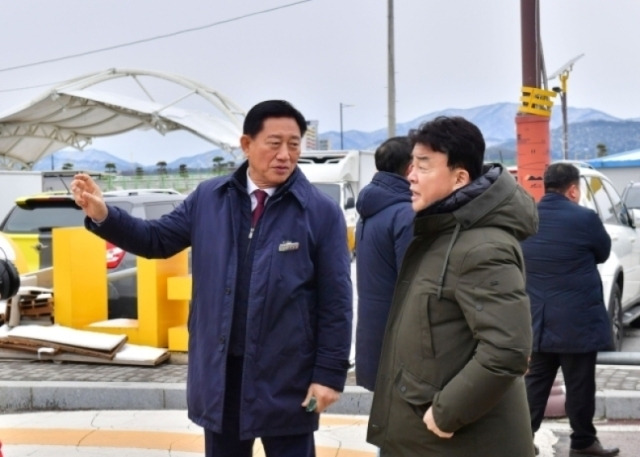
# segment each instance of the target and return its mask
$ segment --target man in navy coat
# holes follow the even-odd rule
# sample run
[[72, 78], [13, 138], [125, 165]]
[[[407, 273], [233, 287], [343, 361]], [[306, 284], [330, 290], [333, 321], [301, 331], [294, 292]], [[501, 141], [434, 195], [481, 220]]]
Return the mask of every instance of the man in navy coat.
[[530, 298], [533, 330], [533, 350], [528, 373], [525, 378], [533, 433], [540, 428], [550, 391], [557, 374], [558, 367], [562, 369], [566, 390], [566, 410], [572, 430], [570, 456], [615, 456], [620, 451], [616, 448], [603, 448], [597, 438], [593, 420], [595, 409], [595, 368], [597, 351], [609, 349], [612, 341], [610, 322], [603, 300], [602, 284], [596, 265], [605, 262], [610, 253], [611, 241], [598, 215], [593, 211], [578, 204], [581, 195], [579, 170], [570, 163], [557, 163], [549, 166], [544, 175], [545, 194], [538, 204], [539, 226], [537, 234], [525, 240], [522, 245], [526, 268], [526, 289]]
[[251, 457], [254, 438], [261, 438], [267, 457], [311, 457], [315, 455], [313, 432], [318, 428], [319, 414], [337, 399], [345, 384], [351, 343], [352, 289], [345, 220], [339, 206], [310, 183], [296, 166], [307, 124], [302, 114], [286, 101], [272, 100], [256, 104], [245, 116], [241, 146], [247, 160], [231, 175], [210, 179], [200, 184], [177, 209], [158, 220], [138, 220], [118, 208], [106, 205], [99, 188], [87, 174], [77, 174], [71, 186], [76, 202], [87, 213], [86, 227], [127, 251], [149, 258], [166, 258], [191, 246], [193, 287], [189, 319], [189, 361], [187, 387], [188, 414], [191, 420], [205, 429], [205, 457]]
[[374, 389], [384, 334], [395, 285], [404, 254], [413, 236], [413, 221], [415, 214], [411, 206], [411, 194], [408, 181], [406, 177], [410, 170], [412, 158], [412, 149], [408, 136], [391, 138], [382, 143], [376, 150], [375, 157], [377, 172], [370, 183], [361, 190], [357, 202], [357, 209], [360, 217], [356, 229], [356, 253], [358, 304], [358, 315], [356, 333], [355, 371], [357, 384], [371, 391]]

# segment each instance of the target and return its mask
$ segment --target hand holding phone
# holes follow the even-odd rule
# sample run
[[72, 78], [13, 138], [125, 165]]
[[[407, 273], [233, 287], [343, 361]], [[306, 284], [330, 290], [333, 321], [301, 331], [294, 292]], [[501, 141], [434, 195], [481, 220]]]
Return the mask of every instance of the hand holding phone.
[[317, 400], [316, 397], [312, 396], [309, 401], [307, 406], [306, 407], [306, 411], [309, 412], [314, 412], [316, 408], [317, 404]]

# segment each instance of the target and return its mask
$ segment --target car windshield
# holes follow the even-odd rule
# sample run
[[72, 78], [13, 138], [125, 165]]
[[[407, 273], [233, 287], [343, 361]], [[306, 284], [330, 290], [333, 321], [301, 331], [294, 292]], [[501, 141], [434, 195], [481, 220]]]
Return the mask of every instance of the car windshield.
[[335, 202], [340, 203], [340, 194], [341, 190], [339, 184], [325, 183], [313, 183], [319, 190], [323, 192], [335, 201]]
[[640, 209], [640, 187], [637, 187], [629, 187], [625, 195], [625, 205], [629, 208], [636, 208]]
[[50, 231], [52, 227], [67, 227], [82, 226], [84, 223], [84, 212], [78, 208], [74, 207], [38, 207], [31, 209], [25, 209], [18, 206], [15, 206], [7, 218], [3, 231], [7, 233], [38, 233], [42, 231]]

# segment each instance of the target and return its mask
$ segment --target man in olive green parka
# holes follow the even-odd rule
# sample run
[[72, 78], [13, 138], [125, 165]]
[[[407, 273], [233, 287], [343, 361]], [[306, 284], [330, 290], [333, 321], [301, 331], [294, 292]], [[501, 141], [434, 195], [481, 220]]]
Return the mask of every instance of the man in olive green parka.
[[400, 271], [386, 330], [368, 429], [368, 441], [380, 447], [382, 456], [477, 457], [533, 457], [534, 451], [524, 380], [532, 344], [530, 313], [523, 272], [524, 263], [519, 242], [536, 232], [538, 221], [535, 202], [515, 181], [508, 171], [500, 166], [483, 166], [485, 144], [481, 133], [475, 125], [460, 117], [440, 117], [409, 133], [413, 148], [413, 168], [408, 178], [411, 184], [412, 206], [415, 212], [414, 238], [407, 251]]

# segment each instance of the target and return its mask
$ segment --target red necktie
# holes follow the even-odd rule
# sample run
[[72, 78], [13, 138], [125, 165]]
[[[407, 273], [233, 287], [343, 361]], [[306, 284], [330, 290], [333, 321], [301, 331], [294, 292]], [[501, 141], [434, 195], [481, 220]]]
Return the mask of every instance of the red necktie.
[[253, 192], [257, 200], [257, 204], [255, 208], [252, 213], [251, 227], [255, 227], [263, 212], [265, 207], [265, 202], [268, 195], [265, 191], [259, 189]]

